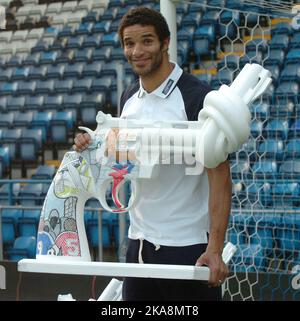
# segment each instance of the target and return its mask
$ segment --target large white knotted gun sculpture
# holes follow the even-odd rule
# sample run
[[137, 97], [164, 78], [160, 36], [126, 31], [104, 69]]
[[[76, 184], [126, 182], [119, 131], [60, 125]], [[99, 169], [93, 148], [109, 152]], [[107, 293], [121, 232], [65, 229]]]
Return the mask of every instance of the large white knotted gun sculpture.
[[[199, 114], [198, 121], [157, 122], [119, 119], [99, 112], [97, 116], [98, 125], [95, 131], [81, 127], [91, 135], [92, 143], [87, 149], [80, 153], [74, 151], [66, 153], [59, 169], [50, 187], [42, 210], [37, 241], [37, 258], [40, 259], [52, 255], [59, 257], [77, 258], [81, 260], [90, 261], [90, 254], [83, 221], [84, 205], [88, 199], [93, 197], [98, 199], [105, 210], [112, 212], [126, 212], [138, 201], [139, 179], [153, 177], [155, 167], [161, 160], [163, 154], [171, 149], [171, 154], [182, 154], [195, 157], [197, 163], [201, 163], [204, 167], [213, 168], [225, 160], [229, 154], [238, 150], [243, 143], [247, 141], [250, 130], [250, 119], [249, 104], [263, 93], [271, 82], [270, 73], [258, 64], [247, 64], [234, 81], [231, 86], [222, 85], [219, 90], [208, 93], [204, 101], [204, 107]], [[106, 156], [108, 135], [112, 128], [119, 128], [117, 150], [125, 152], [129, 151], [135, 154], [133, 159], [117, 162], [114, 157]], [[127, 179], [131, 181], [131, 196], [127, 207], [118, 200], [118, 191], [120, 187]], [[112, 185], [112, 197], [115, 204], [115, 208], [110, 208], [106, 201], [106, 191]]]

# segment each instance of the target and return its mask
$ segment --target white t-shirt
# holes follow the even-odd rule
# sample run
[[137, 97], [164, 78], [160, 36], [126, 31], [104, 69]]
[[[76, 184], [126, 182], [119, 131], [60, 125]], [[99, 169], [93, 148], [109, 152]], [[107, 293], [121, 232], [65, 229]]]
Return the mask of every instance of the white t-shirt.
[[[201, 175], [186, 175], [187, 164], [160, 165], [155, 169], [158, 171], [153, 179], [143, 179], [140, 183], [140, 199], [136, 206], [129, 212], [130, 218], [130, 225], [128, 235], [130, 239], [144, 239], [154, 244], [170, 246], [184, 246], [207, 242], [207, 235], [209, 228], [208, 201], [209, 186], [206, 169]], [[184, 73], [176, 63], [175, 68], [161, 86], [149, 94], [143, 89], [142, 84], [138, 81], [123, 93], [121, 100], [122, 113], [120, 117], [129, 119], [166, 120], [172, 121], [185, 120], [197, 120], [198, 113], [203, 106], [204, 97], [211, 90], [208, 86], [191, 75]]]

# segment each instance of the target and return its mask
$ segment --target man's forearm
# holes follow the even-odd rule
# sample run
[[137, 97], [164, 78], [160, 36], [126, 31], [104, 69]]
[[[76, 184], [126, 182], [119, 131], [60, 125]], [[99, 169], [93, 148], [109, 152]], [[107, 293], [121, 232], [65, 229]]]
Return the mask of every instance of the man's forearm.
[[231, 206], [231, 179], [229, 163], [228, 161], [220, 164], [217, 168], [208, 170], [209, 184], [209, 190], [210, 194], [209, 199], [209, 208], [210, 222], [209, 237], [208, 250], [215, 252], [222, 253], [225, 238], [225, 234], [227, 229]]

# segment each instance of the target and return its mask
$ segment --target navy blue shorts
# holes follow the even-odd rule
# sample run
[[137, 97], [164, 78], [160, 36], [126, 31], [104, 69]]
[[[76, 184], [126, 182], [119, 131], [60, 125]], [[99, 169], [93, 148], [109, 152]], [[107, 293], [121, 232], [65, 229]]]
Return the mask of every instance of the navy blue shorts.
[[[207, 282], [195, 280], [153, 279], [155, 278], [124, 278], [122, 296], [124, 301], [196, 301], [201, 301], [205, 300], [216, 301], [222, 299], [222, 292], [221, 287], [208, 287]], [[167, 246], [160, 246], [160, 249], [156, 251], [154, 245], [144, 239], [143, 243], [142, 256], [144, 263], [157, 264], [193, 265], [205, 250], [208, 244], [199, 244], [188, 246], [179, 247]], [[140, 244], [140, 240], [129, 240], [126, 256], [126, 263], [138, 263], [138, 256]]]

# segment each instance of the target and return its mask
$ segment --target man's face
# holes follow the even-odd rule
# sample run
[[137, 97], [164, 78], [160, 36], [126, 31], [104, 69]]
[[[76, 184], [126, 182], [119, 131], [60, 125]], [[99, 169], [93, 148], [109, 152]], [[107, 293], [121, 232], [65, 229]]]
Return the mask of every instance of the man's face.
[[156, 33], [154, 26], [143, 26], [137, 24], [125, 28], [123, 32], [124, 53], [128, 61], [132, 66], [134, 72], [140, 76], [148, 76], [152, 73], [156, 71], [161, 65], [163, 60], [163, 52], [167, 50], [168, 44], [168, 39], [162, 45]]

